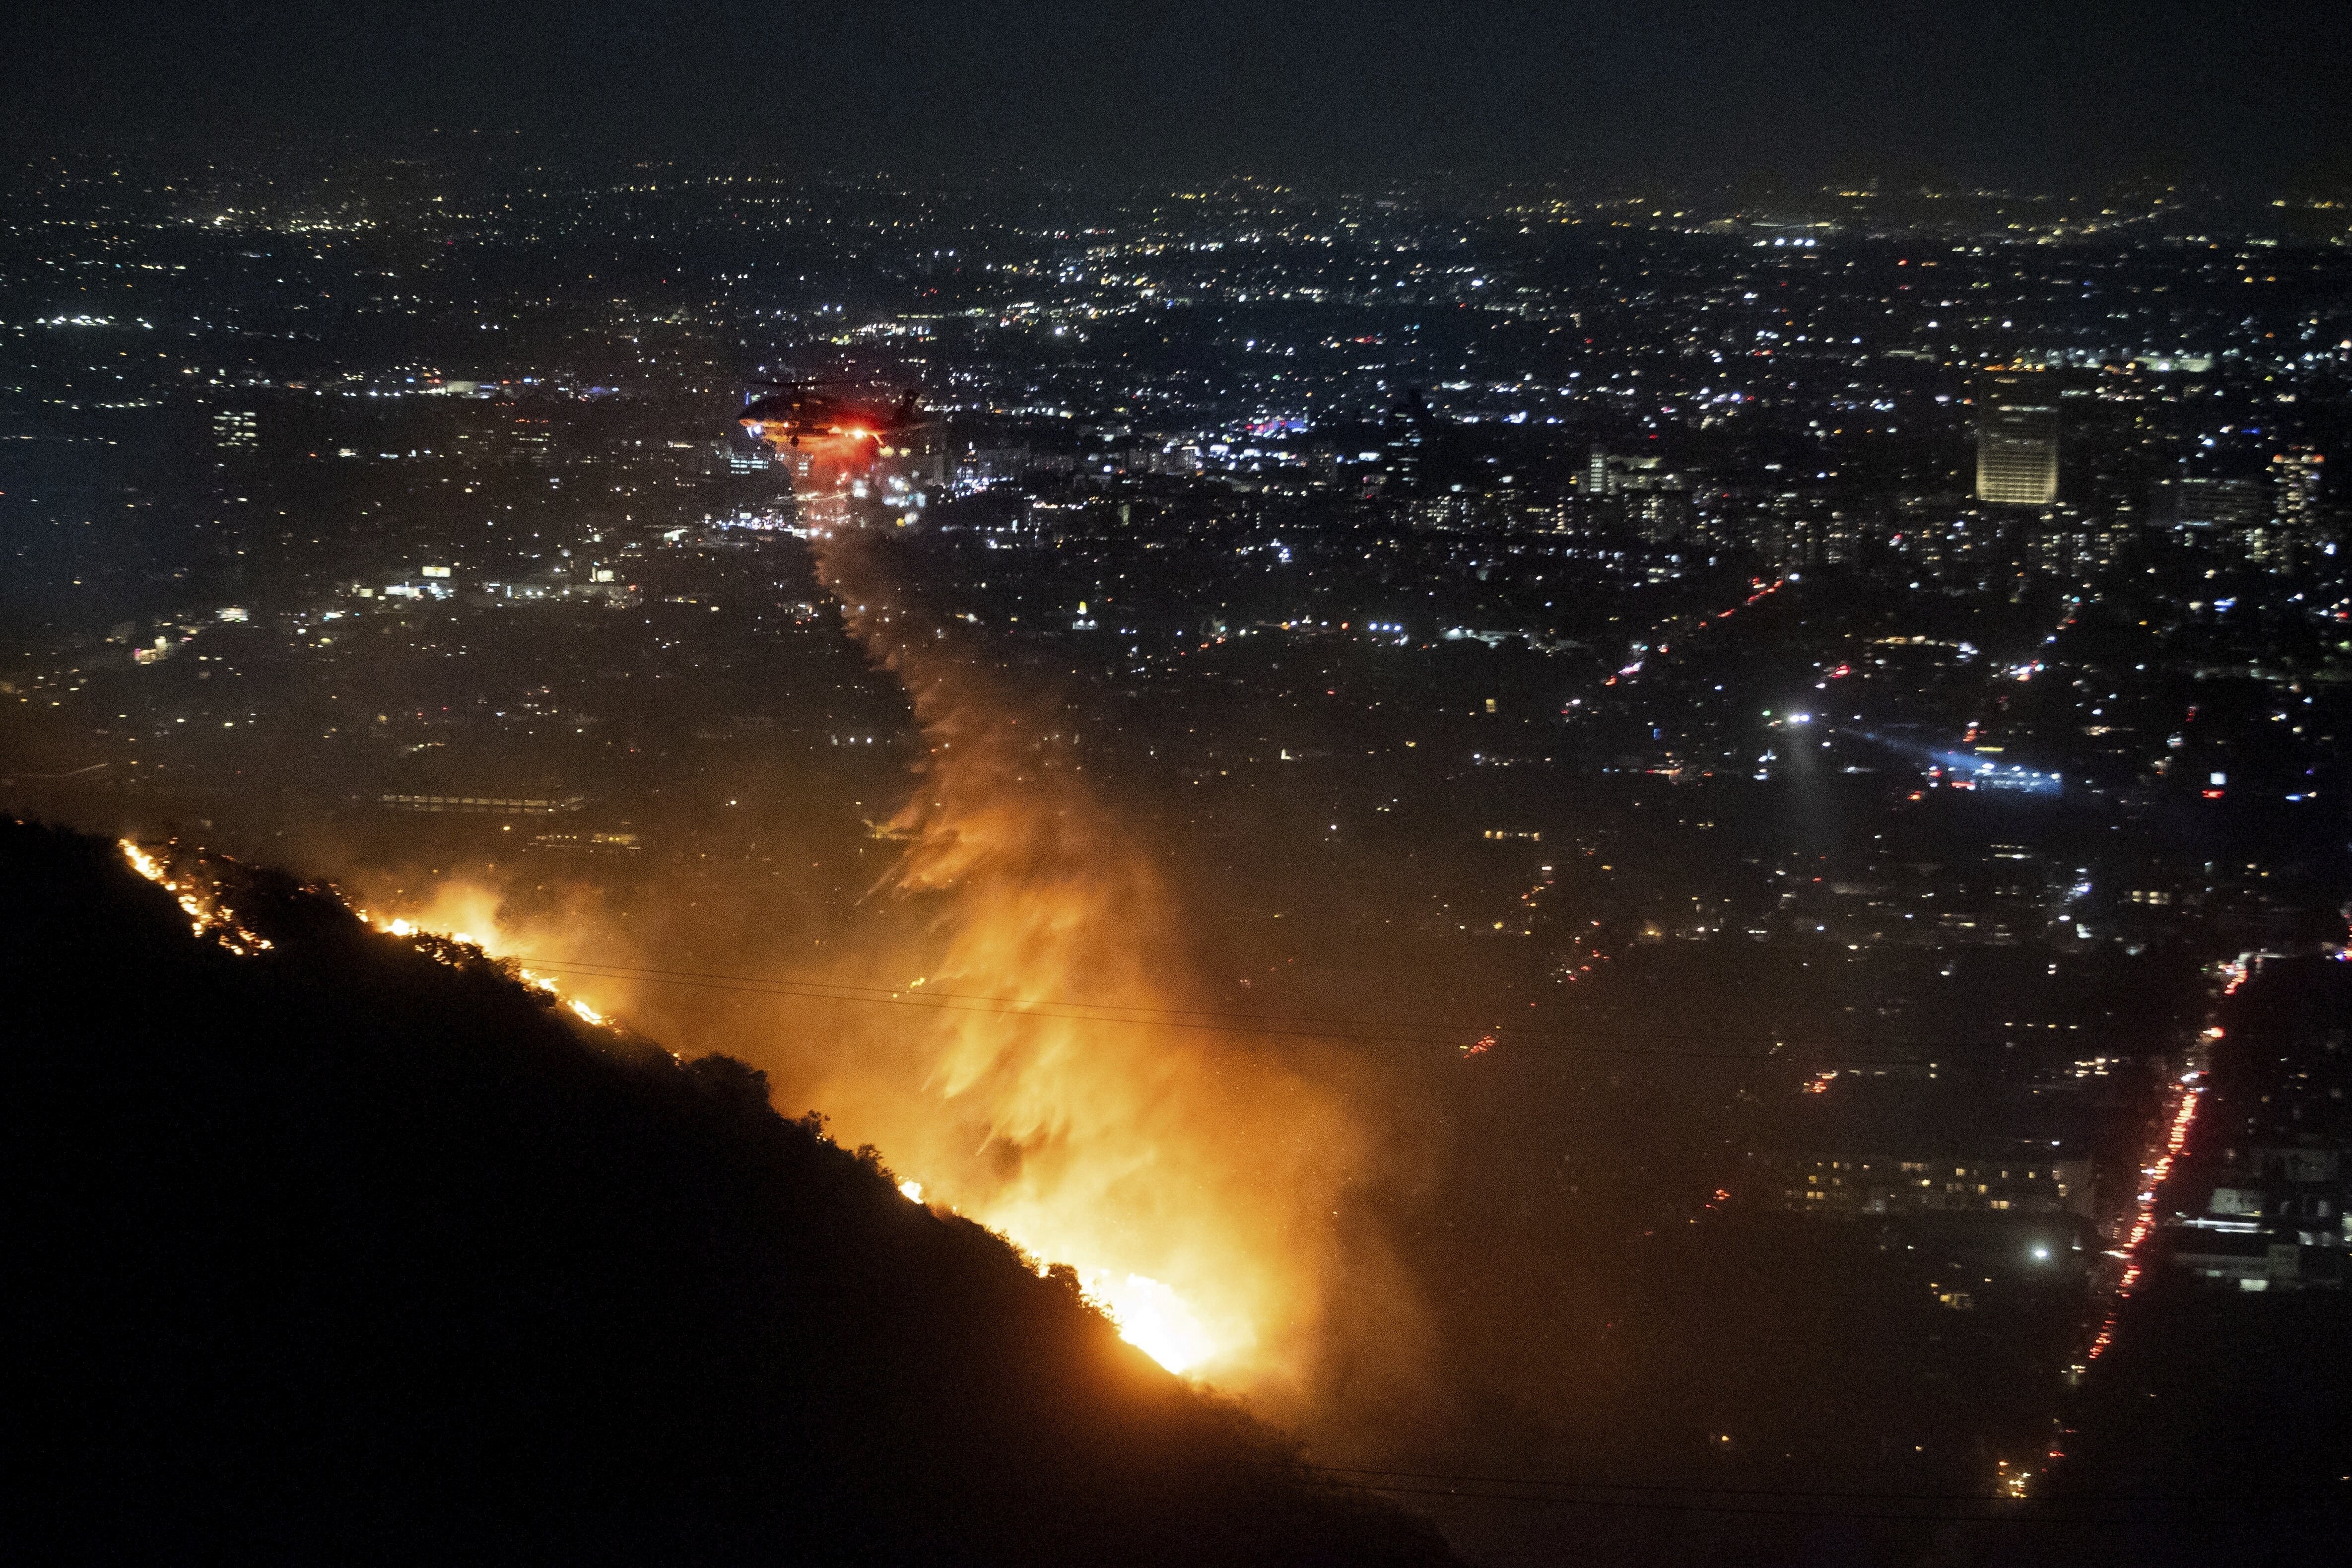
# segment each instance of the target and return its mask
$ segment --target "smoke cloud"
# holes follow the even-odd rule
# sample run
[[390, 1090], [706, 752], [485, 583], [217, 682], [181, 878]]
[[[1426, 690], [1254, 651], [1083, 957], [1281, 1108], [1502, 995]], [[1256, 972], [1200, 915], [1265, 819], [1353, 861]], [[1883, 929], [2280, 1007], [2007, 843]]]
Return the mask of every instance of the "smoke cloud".
[[[1018, 688], [988, 663], [973, 632], [930, 614], [893, 581], [874, 534], [844, 526], [814, 534], [819, 576], [845, 608], [853, 635], [906, 686], [927, 749], [912, 797], [891, 826], [906, 847], [878, 895], [912, 903], [928, 917], [925, 987], [940, 996], [938, 1011], [897, 1010], [815, 1089], [845, 1136], [871, 1142], [926, 1194], [1002, 1230], [1045, 1261], [1069, 1262], [1147, 1350], [1223, 1384], [1271, 1393], [1307, 1377], [1328, 1284], [1339, 1270], [1337, 1210], [1369, 1154], [1363, 1132], [1307, 1074], [1169, 1012], [1192, 995], [1175, 907], [1148, 851], [1125, 831], [1087, 779], [1077, 740], [1054, 694]], [[1085, 1003], [1091, 1017], [1033, 1010], [1051, 1003]]]
[[[781, 1111], [823, 1110], [840, 1142], [871, 1145], [921, 1199], [999, 1229], [1045, 1265], [1067, 1264], [1133, 1341], [1165, 1363], [1241, 1394], [1271, 1416], [1344, 1444], [1426, 1405], [1427, 1330], [1416, 1293], [1366, 1210], [1399, 1129], [1373, 1130], [1350, 1094], [1378, 1078], [1339, 1048], [1287, 1039], [1278, 1047], [1221, 1029], [1189, 964], [1193, 933], [1150, 844], [1107, 801], [1061, 694], [1006, 668], [983, 631], [940, 613], [893, 572], [887, 531], [855, 527], [838, 489], [802, 498], [817, 573], [858, 642], [907, 691], [923, 747], [904, 806], [881, 828], [888, 862], [853, 917], [756, 934], [759, 883], [726, 890], [698, 882], [699, 911], [646, 883], [626, 910], [593, 877], [522, 875], [508, 888], [441, 880], [425, 905], [378, 888], [371, 903], [432, 931], [461, 931], [682, 1051], [726, 1051], [766, 1070]], [[894, 990], [904, 1005], [872, 1005], [672, 983], [657, 966], [691, 949], [700, 967]], [[584, 958], [654, 972], [585, 973], [565, 961]], [[712, 965], [709, 942], [739, 932], [732, 962]]]

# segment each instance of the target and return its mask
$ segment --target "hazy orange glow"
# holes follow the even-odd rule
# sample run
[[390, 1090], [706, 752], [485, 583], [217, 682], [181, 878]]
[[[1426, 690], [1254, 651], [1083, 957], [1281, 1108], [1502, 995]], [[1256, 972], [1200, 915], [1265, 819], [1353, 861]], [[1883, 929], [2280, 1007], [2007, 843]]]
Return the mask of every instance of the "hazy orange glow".
[[[876, 1145], [908, 1199], [979, 1219], [1045, 1265], [1065, 1262], [1124, 1337], [1167, 1367], [1283, 1403], [1306, 1390], [1327, 1298], [1341, 1268], [1335, 1226], [1344, 1190], [1370, 1163], [1365, 1138], [1331, 1095], [1286, 1061], [1215, 1034], [1022, 1011], [1019, 1003], [1078, 1002], [1113, 1009], [1151, 1010], [1196, 1004], [1178, 915], [1150, 857], [1097, 797], [1047, 697], [1003, 682], [966, 627], [928, 616], [891, 582], [845, 495], [861, 445], [803, 439], [812, 466], [799, 505], [824, 583], [847, 612], [853, 634], [905, 684], [928, 747], [908, 803], [885, 827], [903, 852], [876, 893], [928, 921], [916, 952], [899, 936], [840, 956], [859, 981], [901, 973], [906, 988], [1013, 999], [1010, 1008], [849, 1010], [762, 1035], [738, 1023], [699, 1040], [770, 1070], [787, 1114], [820, 1106], [841, 1143]], [[445, 882], [378, 929], [456, 934], [520, 963], [636, 951], [638, 936], [605, 923], [585, 901], [562, 918], [503, 917], [497, 890]], [[565, 975], [564, 1002], [591, 1023], [627, 1002], [625, 981]], [[1413, 1317], [1384, 1270], [1357, 1258], [1355, 1286]]]
[[583, 1022], [601, 1029], [614, 1026], [614, 1019], [604, 1010], [580, 996], [565, 994], [559, 983], [517, 961], [528, 956], [539, 944], [530, 937], [509, 926], [500, 917], [498, 894], [470, 882], [440, 885], [418, 919], [383, 916], [358, 907], [352, 910], [359, 919], [379, 931], [398, 938], [416, 938], [419, 948], [443, 962], [461, 963], [480, 956], [509, 961], [512, 973], [525, 984], [550, 994]]
[[522, 980], [540, 990], [562, 994], [568, 1008], [585, 1021], [602, 1026], [619, 1004], [614, 995], [620, 983], [598, 976], [567, 976], [562, 984], [528, 966], [534, 958], [558, 960], [581, 952], [627, 951], [587, 910], [575, 906], [553, 920], [524, 921], [509, 919], [499, 890], [467, 880], [437, 883], [424, 901], [402, 900], [399, 906], [408, 912], [396, 918], [362, 909], [354, 911], [374, 929], [397, 936], [425, 934], [478, 947], [492, 957], [518, 961]]
[[[1213, 1036], [1021, 1012], [1017, 1009], [909, 1013], [864, 1021], [869, 1035], [809, 1089], [846, 1142], [870, 1142], [929, 1201], [982, 1220], [1043, 1261], [1066, 1262], [1126, 1337], [1170, 1368], [1267, 1390], [1301, 1375], [1335, 1257], [1329, 1217], [1362, 1156], [1359, 1133], [1329, 1098], [1296, 1071]], [[903, 594], [820, 471], [803, 493], [821, 579], [848, 614], [852, 631], [906, 686], [929, 751], [910, 801], [888, 826], [906, 849], [882, 890], [931, 916], [934, 943], [918, 967], [932, 988], [1035, 1002], [1071, 1001], [1150, 1010], [1182, 1002], [1188, 990], [1176, 914], [1150, 858], [1097, 798], [1058, 712], [996, 678], [978, 650]]]
[[[828, 499], [835, 489], [868, 472], [879, 452], [880, 442], [872, 431], [863, 427], [816, 429], [804, 428], [793, 433], [779, 427], [746, 425], [784, 456], [803, 459], [809, 465], [800, 490], [804, 512], [811, 499]], [[796, 446], [791, 444], [795, 433], [799, 440]]]
[[[879, 1038], [822, 1089], [822, 1101], [847, 1137], [874, 1142], [895, 1167], [919, 1176], [929, 1197], [992, 1225], [1042, 1260], [1067, 1262], [1129, 1340], [1171, 1368], [1248, 1383], [1294, 1372], [1317, 1314], [1333, 1194], [1358, 1163], [1357, 1137], [1332, 1104], [1297, 1075], [1213, 1037], [1014, 1011], [941, 1011], [876, 1021], [897, 1037], [902, 1070], [877, 1076], [871, 1053], [894, 1047]], [[932, 913], [939, 947], [922, 967], [931, 987], [1021, 999], [1159, 1008], [1181, 997], [1181, 946], [1169, 900], [1150, 860], [1097, 801], [1055, 714], [1010, 691], [893, 590], [860, 530], [838, 527], [816, 539], [822, 578], [851, 614], [851, 629], [906, 685], [929, 750], [912, 800], [890, 826], [907, 846], [887, 888]]]

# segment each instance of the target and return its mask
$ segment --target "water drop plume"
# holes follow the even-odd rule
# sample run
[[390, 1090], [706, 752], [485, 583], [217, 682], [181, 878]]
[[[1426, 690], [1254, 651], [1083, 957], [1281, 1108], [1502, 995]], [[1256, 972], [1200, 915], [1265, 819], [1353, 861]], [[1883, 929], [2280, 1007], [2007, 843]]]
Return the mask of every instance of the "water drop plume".
[[[818, 572], [868, 652], [905, 684], [926, 749], [910, 799], [890, 826], [904, 850], [878, 893], [916, 902], [929, 917], [922, 981], [933, 994], [1014, 998], [1015, 1005], [891, 1010], [899, 1072], [872, 1072], [891, 1044], [868, 1040], [821, 1089], [844, 1134], [872, 1142], [929, 1195], [1002, 1230], [1045, 1261], [1068, 1262], [1135, 1341], [1170, 1364], [1269, 1395], [1307, 1377], [1328, 1289], [1340, 1265], [1333, 1215], [1368, 1153], [1360, 1131], [1304, 1067], [1249, 1044], [1192, 1030], [1102, 1020], [1100, 1009], [1165, 1010], [1194, 997], [1178, 910], [1150, 852], [1098, 793], [1073, 714], [1051, 688], [1015, 677], [980, 634], [929, 612], [895, 579], [887, 536], [841, 526], [813, 534]], [[1054, 1016], [1050, 1003], [1090, 1004], [1088, 1017]]]

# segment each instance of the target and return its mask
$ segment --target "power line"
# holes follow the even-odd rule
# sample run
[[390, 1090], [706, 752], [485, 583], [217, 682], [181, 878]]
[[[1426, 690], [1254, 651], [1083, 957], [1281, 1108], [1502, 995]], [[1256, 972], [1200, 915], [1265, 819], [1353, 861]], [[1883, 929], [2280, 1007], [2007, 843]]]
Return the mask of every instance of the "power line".
[[[1600, 1027], [1539, 1028], [1510, 1024], [1412, 1020], [1399, 1027], [1372, 1020], [1289, 1014], [1269, 1018], [1234, 1010], [1098, 1004], [899, 987], [893, 988], [814, 978], [683, 971], [585, 959], [532, 959], [527, 962], [532, 968], [592, 977], [674, 984], [696, 988], [823, 1000], [1281, 1038], [1321, 1038], [1360, 1043], [1455, 1047], [1490, 1033], [1516, 1043], [1538, 1043], [1570, 1054], [1742, 1062], [1797, 1059], [1783, 1041], [1751, 1050], [1679, 1050], [1591, 1045], [1588, 1040], [1698, 1040], [1717, 1037], [1685, 1031]], [[1881, 1042], [1874, 1049], [1990, 1049], [2000, 1041], [1946, 1041]], [[1832, 1045], [1803, 1047], [1808, 1053], [1838, 1049]]]
[[[1310, 1464], [1304, 1468], [1315, 1472], [1342, 1476], [1391, 1478], [1402, 1480], [1606, 1492], [1678, 1493], [1691, 1496], [1902, 1502], [1977, 1502], [2002, 1504], [2031, 1500], [1982, 1492], [1943, 1492], [1717, 1486], [1694, 1483], [1583, 1480], [1563, 1476], [1499, 1476]], [[2149, 1504], [2200, 1500], [2237, 1504], [2321, 1501], [2305, 1490], [2233, 1498], [2193, 1500], [2165, 1492], [2088, 1493], [2070, 1495], [2063, 1500], [2076, 1504]]]
[[[1202, 1009], [1152, 1008], [937, 992], [895, 991], [834, 982], [682, 972], [590, 961], [531, 959], [529, 967], [592, 977], [669, 984], [710, 990], [992, 1015], [1280, 1038], [1318, 1038], [1371, 1044], [1457, 1047], [1489, 1034], [1541, 1041], [1574, 1054], [1750, 1062], [1770, 1060], [1779, 1047], [1747, 1051], [1689, 1051], [1581, 1045], [1555, 1031], [1537, 1031], [1494, 1024], [1426, 1022], [1403, 1028], [1383, 1026], [1369, 1020], [1324, 1020], [1295, 1015], [1274, 1022], [1256, 1022], [1250, 1015]], [[1696, 1038], [1641, 1031], [1595, 1031], [1592, 1038]]]
[[[2035, 1512], [1964, 1512], [1948, 1510], [1870, 1510], [1847, 1508], [1772, 1508], [1742, 1503], [1724, 1504], [1651, 1498], [1576, 1498], [1555, 1493], [1479, 1491], [1437, 1486], [1380, 1485], [1327, 1479], [1324, 1484], [1341, 1489], [1386, 1496], [1404, 1496], [1534, 1503], [1570, 1508], [1600, 1508], [1654, 1512], [1695, 1512], [1725, 1515], [1924, 1522], [1974, 1522], [2052, 1525], [2109, 1525], [2123, 1521], [2110, 1517], [2073, 1517]], [[1995, 1506], [2010, 1500], [1985, 1498], [1981, 1501]]]
[[1773, 1498], [1919, 1501], [2009, 1501], [2013, 1500], [1979, 1492], [1906, 1492], [1712, 1486], [1691, 1483], [1632, 1482], [1582, 1480], [1563, 1477], [1495, 1476], [1309, 1464], [1310, 1470], [1340, 1475], [1382, 1477], [1409, 1480], [1501, 1486], [1560, 1488], [1611, 1491], [1675, 1492], [1704, 1496], [1749, 1496]]
[[[1438, 1485], [1417, 1486], [1341, 1480], [1325, 1477], [1322, 1483], [1336, 1489], [1385, 1496], [1421, 1497], [1542, 1504], [1555, 1507], [1801, 1519], [1832, 1519], [1904, 1522], [1976, 1522], [2012, 1526], [2111, 1528], [2134, 1522], [2137, 1516], [2110, 1512], [2089, 1513], [2055, 1510], [2039, 1500], [1949, 1494], [1755, 1492], [1759, 1497], [1783, 1496], [1801, 1501], [1813, 1498], [1874, 1500], [1893, 1503], [1971, 1501], [1984, 1506], [1973, 1510], [1932, 1507], [1874, 1510], [1839, 1506], [1773, 1508], [1748, 1502], [1718, 1503], [1686, 1498], [1571, 1496], [1560, 1491], [1494, 1491]], [[2245, 1516], [2257, 1509], [2309, 1507], [2315, 1500], [2301, 1498], [2188, 1498], [2173, 1499], [2161, 1514], [2170, 1526], [2216, 1523], [2231, 1515]], [[2144, 1503], [2156, 1500], [2141, 1497], [2086, 1497], [2064, 1500], [2070, 1504]], [[1735, 1495], [1729, 1490], [1699, 1496]]]

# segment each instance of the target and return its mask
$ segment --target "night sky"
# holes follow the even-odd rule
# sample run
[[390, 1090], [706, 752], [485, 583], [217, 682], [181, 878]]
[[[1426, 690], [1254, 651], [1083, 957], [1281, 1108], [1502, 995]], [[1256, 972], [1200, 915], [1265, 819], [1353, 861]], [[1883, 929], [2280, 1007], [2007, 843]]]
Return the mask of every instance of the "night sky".
[[2352, 163], [2343, 62], [2352, 58], [2352, 5], [2212, 0], [2048, 0], [1486, 5], [1386, 0], [1107, 5], [1034, 0], [1008, 4], [588, 4], [25, 6], [0, 31], [0, 132], [25, 152], [194, 140], [226, 153], [242, 142], [352, 137], [384, 147], [430, 133], [519, 132], [540, 153], [780, 161], [834, 170], [1007, 169], [1151, 177], [1247, 173], [1280, 177], [1381, 178], [1436, 171], [1508, 176], [1959, 180], [2059, 185], [2142, 174], [2209, 178], [2248, 190], [2342, 174]]

